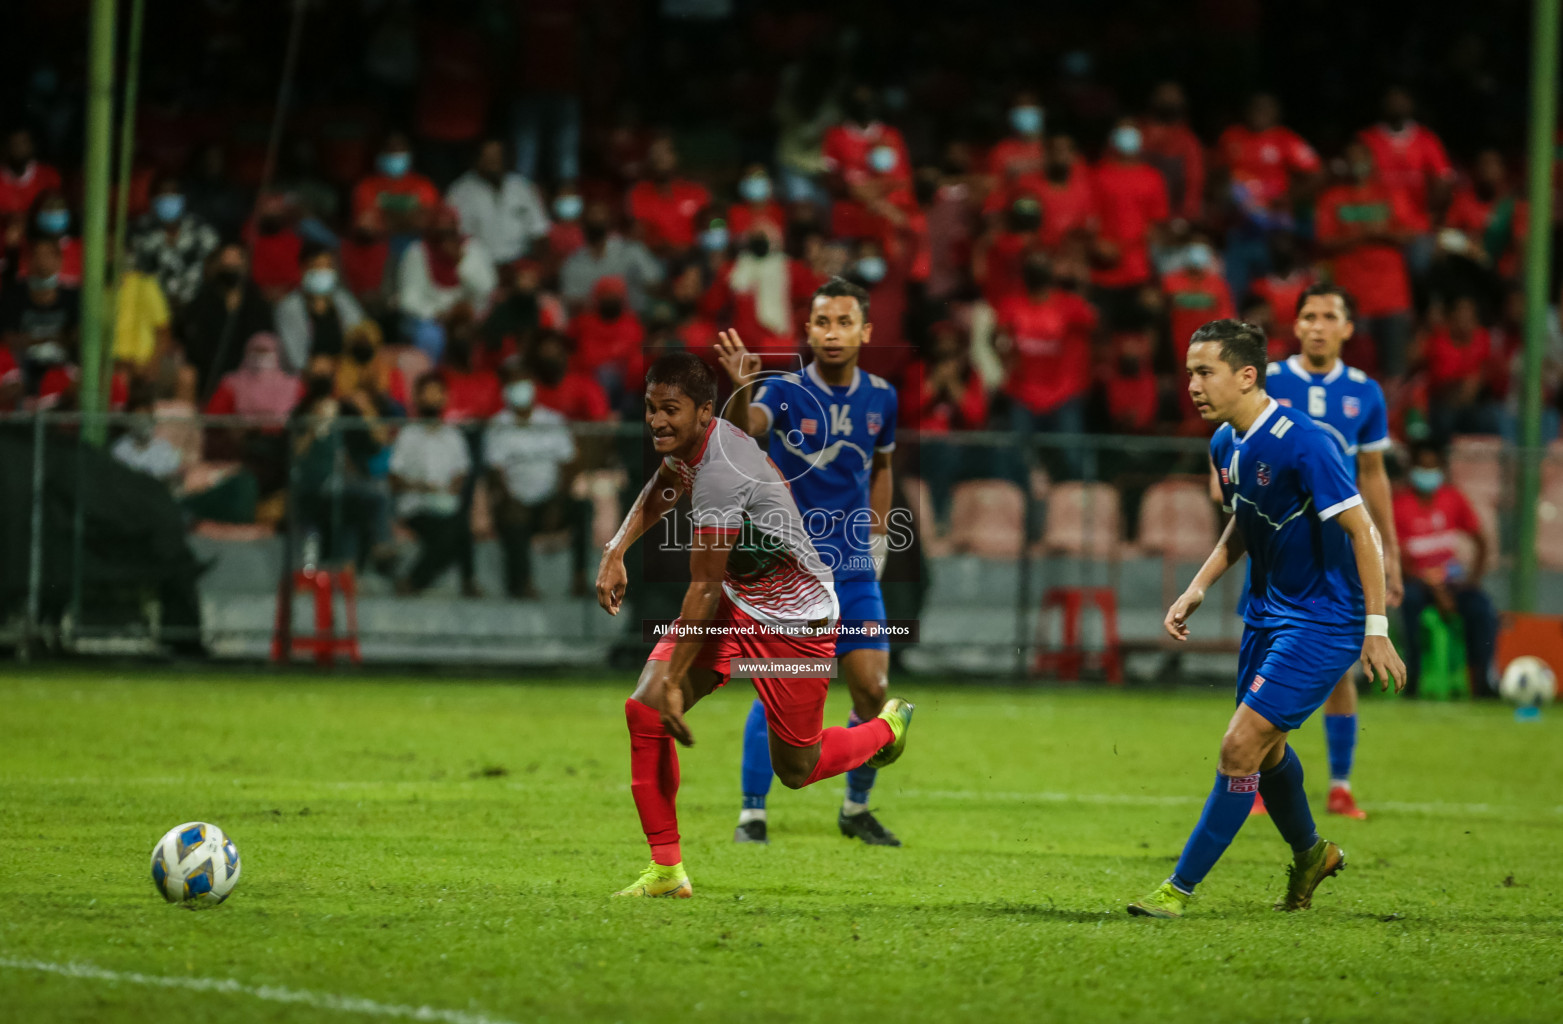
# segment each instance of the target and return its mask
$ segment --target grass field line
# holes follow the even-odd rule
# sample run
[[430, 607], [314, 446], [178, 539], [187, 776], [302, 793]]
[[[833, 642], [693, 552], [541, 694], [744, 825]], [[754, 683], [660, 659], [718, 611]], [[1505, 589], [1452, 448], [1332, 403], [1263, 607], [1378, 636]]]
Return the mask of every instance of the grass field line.
[[245, 996], [268, 1002], [305, 1005], [312, 1008], [378, 1017], [458, 1024], [512, 1024], [483, 1014], [421, 1006], [389, 1004], [362, 998], [269, 986], [250, 986], [231, 979], [149, 975], [136, 972], [119, 972], [81, 963], [54, 963], [37, 960], [0, 957], [0, 968], [43, 973], [74, 979], [123, 983], [162, 988]]
[[[967, 802], [1000, 802], [1081, 803], [1101, 805], [1154, 806], [1196, 805], [1203, 803], [1204, 798], [1192, 795], [1117, 794], [1035, 791], [940, 790], [908, 789], [896, 791], [897, 796], [911, 799], [948, 800]], [[1511, 815], [1519, 813], [1540, 811], [1555, 814], [1563, 814], [1563, 804], [1544, 807], [1527, 807], [1482, 803], [1375, 801], [1367, 805], [1375, 810], [1414, 814], [1441, 815]]]

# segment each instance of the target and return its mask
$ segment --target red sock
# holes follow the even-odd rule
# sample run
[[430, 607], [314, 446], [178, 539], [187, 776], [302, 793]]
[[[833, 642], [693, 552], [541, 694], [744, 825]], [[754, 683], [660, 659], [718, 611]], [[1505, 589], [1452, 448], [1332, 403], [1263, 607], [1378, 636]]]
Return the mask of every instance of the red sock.
[[632, 698], [625, 702], [626, 715], [631, 741], [631, 785], [632, 793], [655, 863], [673, 866], [681, 861], [675, 803], [680, 780], [679, 764], [674, 740], [668, 735], [656, 710]]
[[838, 775], [859, 767], [895, 738], [888, 721], [875, 717], [868, 722], [848, 728], [834, 727], [825, 729], [822, 736], [820, 758], [805, 785]]

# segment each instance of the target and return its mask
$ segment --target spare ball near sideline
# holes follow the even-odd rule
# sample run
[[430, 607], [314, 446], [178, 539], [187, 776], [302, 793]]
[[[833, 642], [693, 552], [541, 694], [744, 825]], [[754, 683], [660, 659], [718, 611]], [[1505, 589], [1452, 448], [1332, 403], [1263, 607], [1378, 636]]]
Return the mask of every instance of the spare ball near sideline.
[[159, 840], [151, 853], [151, 874], [155, 885], [168, 902], [181, 904], [192, 909], [215, 907], [227, 898], [239, 879], [241, 868], [237, 846], [216, 825], [200, 822], [189, 822], [173, 828]]
[[1505, 668], [1499, 683], [1499, 692], [1504, 699], [1513, 704], [1521, 706], [1539, 706], [1550, 703], [1555, 696], [1556, 682], [1554, 673], [1548, 664], [1536, 656], [1523, 655], [1513, 659]]

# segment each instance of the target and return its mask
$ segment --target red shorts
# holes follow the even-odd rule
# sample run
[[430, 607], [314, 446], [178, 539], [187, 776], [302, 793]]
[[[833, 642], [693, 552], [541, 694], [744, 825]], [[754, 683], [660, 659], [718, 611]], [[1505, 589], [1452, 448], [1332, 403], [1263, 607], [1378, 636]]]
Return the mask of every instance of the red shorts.
[[[783, 742], [792, 747], [810, 747], [822, 741], [823, 711], [829, 683], [829, 678], [757, 678], [752, 680], [766, 711], [768, 728]], [[732, 658], [833, 658], [835, 654], [835, 628], [833, 623], [828, 631], [812, 637], [733, 631], [705, 641], [693, 662], [695, 666], [713, 670], [723, 677], [720, 686], [730, 677], [729, 665]], [[715, 619], [737, 625], [757, 625], [756, 620], [738, 608], [724, 595]], [[660, 639], [647, 660], [669, 662], [679, 641], [676, 634], [670, 633]]]

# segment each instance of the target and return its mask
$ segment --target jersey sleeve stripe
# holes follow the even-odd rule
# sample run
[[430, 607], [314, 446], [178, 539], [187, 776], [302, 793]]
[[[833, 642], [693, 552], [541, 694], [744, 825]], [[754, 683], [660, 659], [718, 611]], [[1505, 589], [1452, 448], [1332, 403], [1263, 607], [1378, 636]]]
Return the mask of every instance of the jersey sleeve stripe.
[[896, 442], [889, 443], [891, 444], [877, 446], [875, 450], [878, 452], [892, 452], [896, 447]]
[[1318, 517], [1321, 522], [1328, 521], [1343, 512], [1363, 504], [1363, 498], [1358, 494], [1320, 511]]
[[1393, 447], [1393, 441], [1388, 435], [1383, 438], [1375, 441], [1358, 444], [1358, 452], [1375, 452], [1388, 450]]

